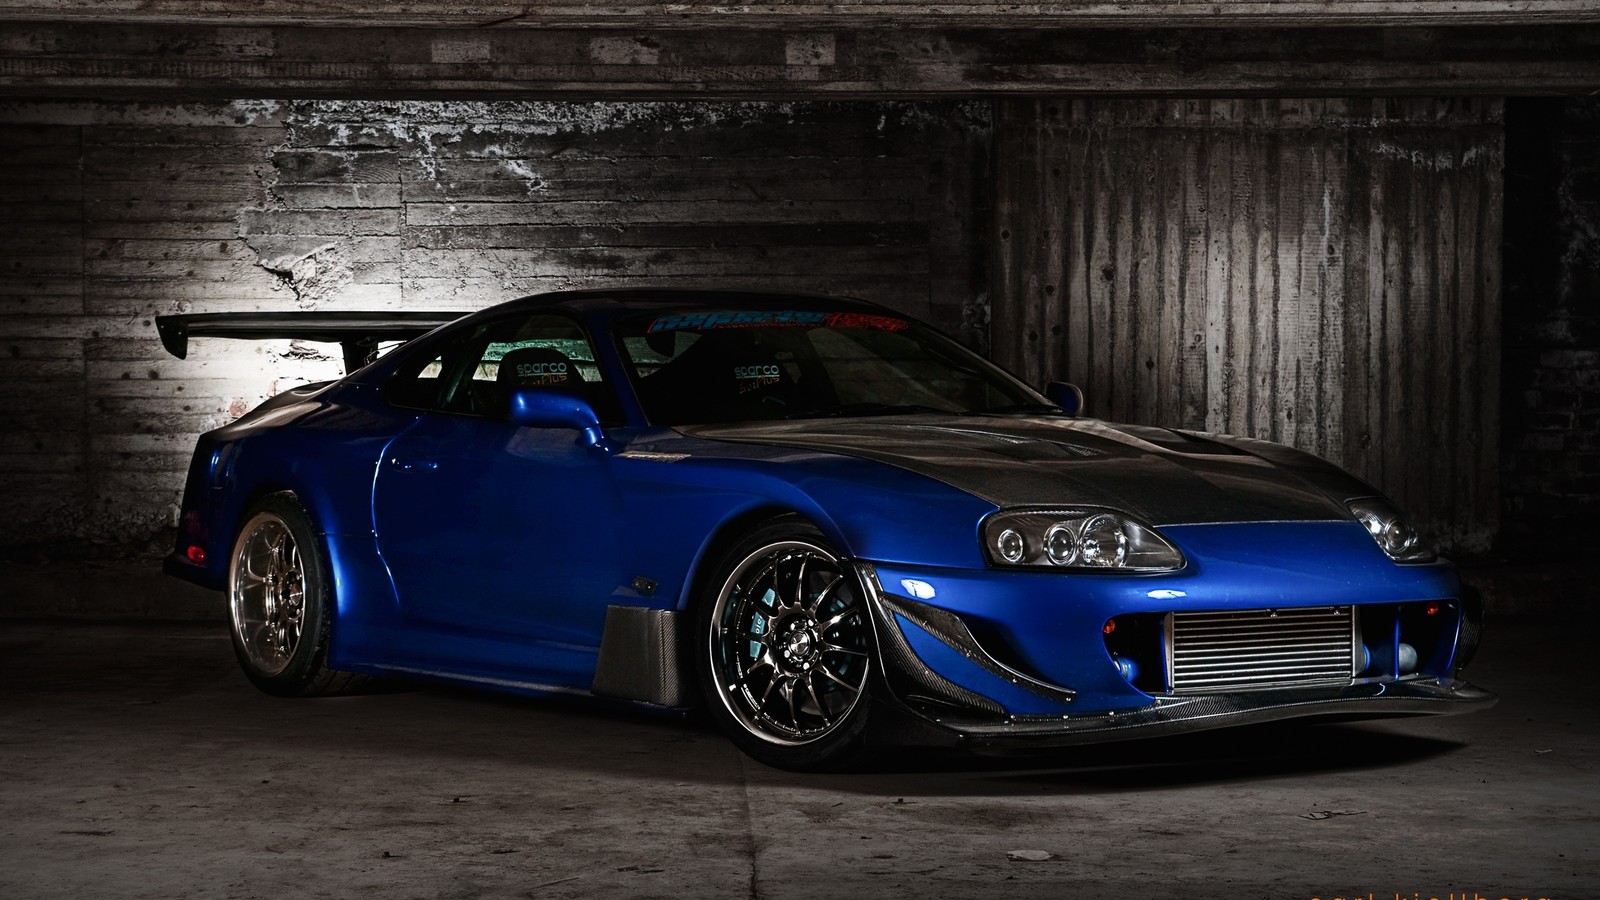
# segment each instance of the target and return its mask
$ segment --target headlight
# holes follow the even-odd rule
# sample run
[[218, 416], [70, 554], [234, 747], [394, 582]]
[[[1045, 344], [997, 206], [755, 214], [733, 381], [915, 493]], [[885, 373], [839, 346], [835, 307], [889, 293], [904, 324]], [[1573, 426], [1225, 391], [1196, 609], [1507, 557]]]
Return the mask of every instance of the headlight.
[[1166, 571], [1181, 568], [1185, 564], [1181, 553], [1153, 529], [1121, 513], [1100, 508], [1078, 507], [1036, 510], [1004, 510], [990, 516], [981, 527], [986, 558], [997, 566], [1048, 567], [1092, 571]]
[[1364, 498], [1348, 502], [1350, 510], [1389, 557], [1398, 562], [1427, 562], [1436, 558], [1433, 549], [1424, 543], [1416, 529], [1403, 519], [1397, 510], [1381, 499], [1375, 498]]

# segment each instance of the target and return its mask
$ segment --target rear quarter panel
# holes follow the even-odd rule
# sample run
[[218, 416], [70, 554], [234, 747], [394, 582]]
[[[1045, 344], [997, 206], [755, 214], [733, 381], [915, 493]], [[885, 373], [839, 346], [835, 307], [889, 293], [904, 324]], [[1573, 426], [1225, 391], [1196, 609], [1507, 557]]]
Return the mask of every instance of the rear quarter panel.
[[382, 405], [374, 387], [344, 383], [304, 401], [269, 409], [211, 435], [217, 446], [227, 448], [233, 457], [222, 500], [214, 509], [213, 541], [225, 580], [228, 552], [255, 502], [269, 493], [292, 491], [308, 511], [316, 531], [325, 537], [340, 619], [391, 616], [393, 592], [372, 537], [371, 488], [376, 466], [390, 440], [416, 420], [414, 415]]

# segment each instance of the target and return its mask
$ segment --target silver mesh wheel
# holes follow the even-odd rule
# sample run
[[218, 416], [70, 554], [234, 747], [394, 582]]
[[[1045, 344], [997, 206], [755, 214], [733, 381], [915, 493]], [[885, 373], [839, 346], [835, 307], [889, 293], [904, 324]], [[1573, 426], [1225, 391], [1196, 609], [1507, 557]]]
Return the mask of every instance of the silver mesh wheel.
[[249, 520], [236, 543], [229, 574], [229, 597], [232, 625], [237, 642], [249, 664], [259, 675], [270, 677], [282, 673], [288, 666], [301, 640], [305, 621], [307, 580], [299, 547], [286, 523], [273, 512], [261, 512]]

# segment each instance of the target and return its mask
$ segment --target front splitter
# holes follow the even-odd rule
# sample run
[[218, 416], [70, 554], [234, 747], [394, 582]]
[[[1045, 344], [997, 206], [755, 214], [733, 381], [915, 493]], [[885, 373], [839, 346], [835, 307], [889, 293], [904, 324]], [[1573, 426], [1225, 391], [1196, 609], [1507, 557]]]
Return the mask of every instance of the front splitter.
[[1487, 709], [1497, 703], [1497, 695], [1465, 682], [1443, 683], [1433, 678], [1381, 683], [1364, 683], [1332, 688], [1291, 688], [1183, 697], [1159, 698], [1148, 707], [1123, 712], [1043, 717], [1015, 717], [1002, 721], [974, 722], [932, 717], [930, 724], [954, 733], [960, 744], [974, 751], [1061, 747], [1163, 736], [1294, 719], [1352, 720], [1458, 714]]

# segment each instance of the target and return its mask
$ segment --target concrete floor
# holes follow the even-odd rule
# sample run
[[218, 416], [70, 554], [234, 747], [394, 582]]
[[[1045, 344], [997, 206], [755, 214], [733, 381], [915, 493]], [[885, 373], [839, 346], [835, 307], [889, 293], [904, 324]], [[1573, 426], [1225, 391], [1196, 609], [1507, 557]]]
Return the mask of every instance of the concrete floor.
[[[256, 693], [237, 670], [221, 626], [0, 622], [0, 897], [692, 897], [783, 898], [842, 897], [1403, 898], [1600, 897], [1600, 733], [1592, 629], [1518, 620], [1492, 622], [1473, 679], [1501, 693], [1501, 705], [1485, 713], [1446, 719], [1267, 728], [1089, 749], [1020, 761], [911, 757], [899, 771], [807, 777], [763, 768], [697, 724], [592, 705], [431, 689], [326, 700], [279, 700]], [[1012, 851], [1043, 851], [1045, 861], [1012, 860]]]

